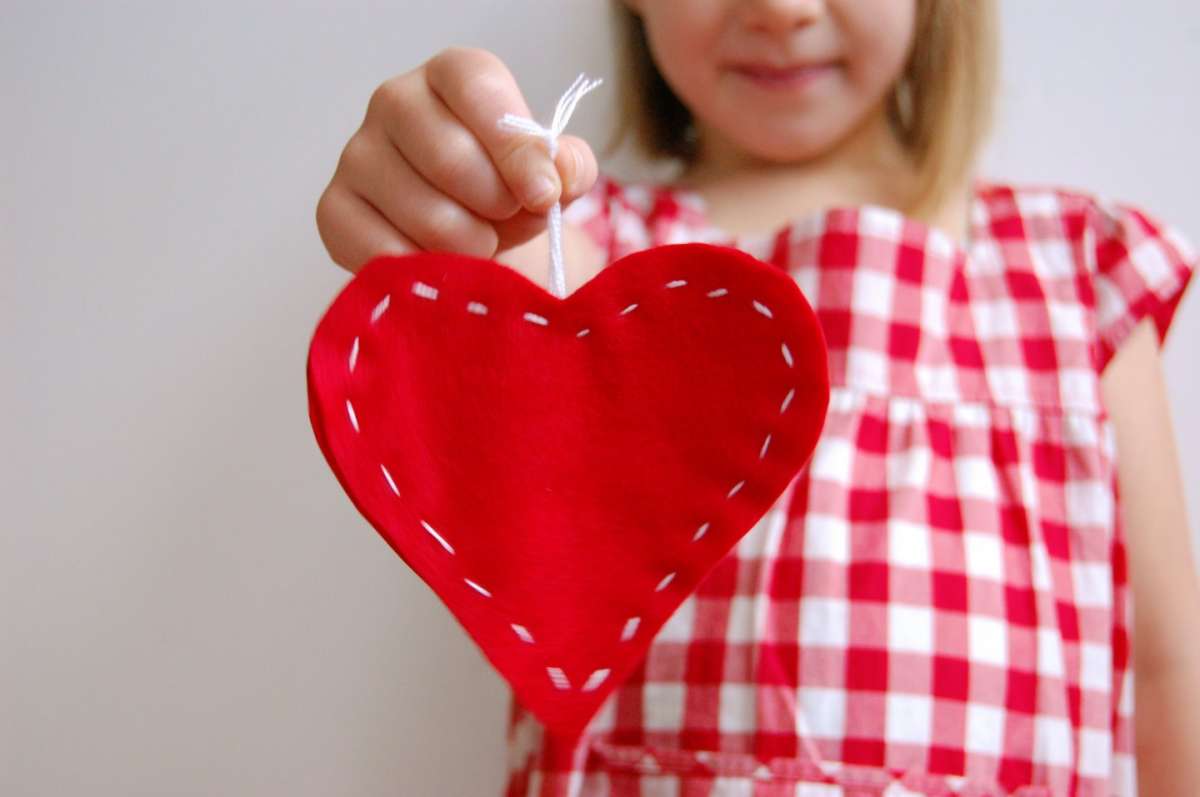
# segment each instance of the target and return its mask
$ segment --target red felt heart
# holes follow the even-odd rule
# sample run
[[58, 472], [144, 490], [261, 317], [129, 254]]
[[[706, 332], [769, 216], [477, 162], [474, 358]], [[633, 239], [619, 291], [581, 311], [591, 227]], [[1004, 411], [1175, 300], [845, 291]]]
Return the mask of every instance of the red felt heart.
[[774, 503], [810, 456], [823, 424], [829, 391], [825, 342], [815, 315], [789, 275], [736, 249], [702, 244], [681, 244], [643, 250], [620, 259], [562, 300], [505, 265], [441, 252], [376, 257], [340, 292], [316, 328], [307, 360], [310, 418], [322, 451], [354, 504], [409, 566], [438, 594], [525, 705], [556, 735], [578, 734], [610, 692], [637, 666], [656, 632], [711, 569]]

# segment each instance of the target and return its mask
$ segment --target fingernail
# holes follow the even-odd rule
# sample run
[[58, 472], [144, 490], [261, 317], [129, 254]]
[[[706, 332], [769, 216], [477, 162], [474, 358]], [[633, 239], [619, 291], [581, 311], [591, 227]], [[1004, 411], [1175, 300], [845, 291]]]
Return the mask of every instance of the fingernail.
[[[573, 191], [578, 183], [583, 170], [583, 160], [581, 155], [577, 148], [571, 147], [569, 150], [570, 167], [569, 174], [571, 186], [569, 190]], [[568, 187], [564, 185], [563, 191], [568, 192]]]
[[540, 206], [546, 204], [554, 197], [557, 192], [557, 185], [554, 180], [545, 174], [541, 174], [531, 180], [527, 192], [527, 200], [531, 205]]

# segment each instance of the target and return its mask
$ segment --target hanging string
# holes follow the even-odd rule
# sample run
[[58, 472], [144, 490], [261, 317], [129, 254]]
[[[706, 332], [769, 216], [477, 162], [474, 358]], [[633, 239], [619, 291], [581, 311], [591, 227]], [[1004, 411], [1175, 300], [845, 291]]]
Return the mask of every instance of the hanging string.
[[[497, 123], [502, 129], [537, 136], [546, 142], [553, 163], [558, 151], [558, 138], [565, 128], [580, 99], [602, 83], [602, 79], [588, 81], [582, 72], [559, 100], [550, 127], [544, 127], [534, 120], [507, 113]], [[549, 211], [548, 226], [550, 245], [551, 271], [551, 287], [553, 294], [559, 298], [564, 298], [566, 294], [565, 272], [562, 249], [562, 215], [561, 202], [556, 202]]]

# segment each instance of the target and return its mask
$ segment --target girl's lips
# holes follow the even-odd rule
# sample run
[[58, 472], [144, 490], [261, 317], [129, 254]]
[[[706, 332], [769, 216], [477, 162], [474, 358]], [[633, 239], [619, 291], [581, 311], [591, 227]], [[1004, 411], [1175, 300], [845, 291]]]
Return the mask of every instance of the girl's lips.
[[748, 64], [737, 64], [732, 67], [733, 72], [761, 87], [771, 89], [793, 89], [803, 87], [831, 73], [836, 66], [833, 62], [783, 68], [766, 65]]

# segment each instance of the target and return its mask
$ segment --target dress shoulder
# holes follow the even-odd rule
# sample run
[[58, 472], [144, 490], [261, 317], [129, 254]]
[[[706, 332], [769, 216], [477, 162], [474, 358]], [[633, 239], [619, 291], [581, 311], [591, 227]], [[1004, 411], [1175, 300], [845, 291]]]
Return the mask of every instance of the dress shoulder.
[[1083, 253], [1091, 260], [1088, 264], [1094, 292], [1098, 368], [1102, 370], [1139, 322], [1146, 318], [1153, 318], [1160, 345], [1164, 344], [1181, 299], [1200, 260], [1195, 246], [1177, 227], [1134, 204], [1101, 196], [1090, 198], [1085, 207]]
[[1041, 282], [1067, 279], [1077, 285], [1079, 300], [1088, 307], [1090, 318], [1094, 368], [1101, 373], [1133, 329], [1145, 318], [1153, 318], [1161, 346], [1200, 258], [1195, 245], [1178, 227], [1138, 205], [1093, 192], [1062, 185], [982, 181], [979, 194], [987, 216], [988, 233], [998, 244], [1017, 241], [1037, 254]]

